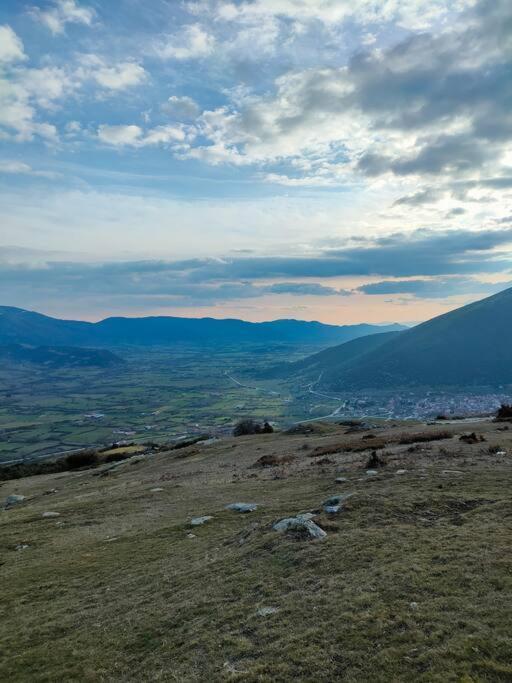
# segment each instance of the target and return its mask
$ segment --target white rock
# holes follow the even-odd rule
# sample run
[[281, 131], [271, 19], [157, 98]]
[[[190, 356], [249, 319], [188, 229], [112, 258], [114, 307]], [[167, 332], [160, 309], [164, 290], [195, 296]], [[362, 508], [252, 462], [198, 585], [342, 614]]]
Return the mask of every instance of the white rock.
[[408, 471], [404, 469], [400, 469], [395, 472], [396, 475], [402, 475], [406, 473]]
[[8, 496], [7, 497], [4, 504], [6, 508], [14, 506], [19, 504], [25, 500], [25, 496], [16, 494], [12, 494]]
[[262, 607], [257, 610], [257, 614], [260, 616], [269, 616], [278, 612], [280, 608], [268, 606], [270, 607]]
[[251, 512], [256, 510], [259, 504], [251, 503], [246, 503], [236, 502], [238, 503], [233, 503], [226, 506], [226, 510], [227, 509], [243, 513]]
[[416, 602], [411, 602], [410, 605], [409, 605], [411, 609], [416, 610], [418, 607], [418, 603]]
[[202, 516], [200, 517], [192, 518], [190, 522], [191, 527], [192, 526], [199, 526], [204, 524], [214, 518], [211, 516]]
[[196, 538], [196, 535], [192, 533], [188, 533], [187, 536], [187, 538], [191, 539]]
[[20, 551], [27, 549], [30, 547], [28, 544], [18, 544], [15, 548], [15, 550]]
[[164, 490], [163, 488], [157, 487], [158, 488], [154, 488], [150, 489], [150, 492], [156, 493], [157, 492], [163, 492]]
[[334, 481], [337, 483], [343, 483], [347, 481], [347, 478], [343, 477], [339, 477]]
[[366, 470], [366, 475], [371, 476], [377, 475], [379, 471], [370, 469], [368, 470]]
[[43, 512], [42, 515], [43, 518], [55, 518], [60, 516], [60, 513], [56, 512], [49, 511], [47, 512]]
[[327, 536], [326, 532], [317, 525], [311, 520], [305, 519], [301, 517], [294, 517], [292, 518], [286, 518], [274, 524], [273, 529], [279, 532], [285, 532], [290, 530], [294, 530], [298, 531], [303, 530], [307, 531], [312, 538], [320, 540]]

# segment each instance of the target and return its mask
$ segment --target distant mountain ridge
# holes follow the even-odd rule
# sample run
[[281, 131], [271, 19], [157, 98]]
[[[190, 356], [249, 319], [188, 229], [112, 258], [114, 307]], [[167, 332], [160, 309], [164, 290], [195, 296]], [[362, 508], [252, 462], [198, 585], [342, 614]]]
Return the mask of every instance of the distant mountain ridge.
[[321, 376], [319, 386], [330, 391], [429, 386], [446, 387], [496, 386], [512, 384], [512, 287], [492, 296], [447, 313], [398, 334], [385, 334], [359, 339], [314, 355], [289, 368], [291, 374]]
[[215, 345], [233, 343], [287, 343], [321, 345], [327, 346], [380, 332], [402, 330], [403, 326], [397, 324], [382, 326], [365, 324], [340, 326], [296, 320], [280, 320], [269, 322], [255, 323], [234, 319], [159, 317], [127, 318], [113, 317], [94, 323], [79, 321], [62, 320], [17, 308], [0, 306], [0, 344], [20, 343], [24, 344], [80, 346], [119, 346], [123, 345], [146, 346], [165, 346], [177, 343], [194, 343], [202, 345]]

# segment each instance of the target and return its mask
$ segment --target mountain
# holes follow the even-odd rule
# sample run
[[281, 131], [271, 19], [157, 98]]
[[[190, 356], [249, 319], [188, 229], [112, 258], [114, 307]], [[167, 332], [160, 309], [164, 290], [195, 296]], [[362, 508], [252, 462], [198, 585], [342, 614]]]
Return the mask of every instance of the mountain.
[[11, 344], [0, 347], [0, 363], [12, 365], [33, 364], [54, 369], [76, 367], [99, 367], [104, 368], [115, 367], [123, 364], [124, 360], [107, 350], [90, 349], [74, 347], [33, 346], [18, 344]]
[[328, 390], [436, 386], [491, 386], [512, 384], [512, 287], [497, 294], [440, 316], [413, 328], [393, 335], [379, 335], [375, 338], [361, 339], [314, 355], [303, 361], [298, 373], [303, 374], [309, 370], [323, 373], [319, 386]]
[[38, 313], [10, 307], [0, 307], [0, 344], [19, 343], [41, 345], [111, 346], [127, 345], [148, 346], [165, 346], [180, 343], [207, 345], [219, 345], [249, 343], [286, 343], [328, 346], [375, 333], [404, 329], [401, 325], [378, 326], [365, 324], [340, 326], [294, 320], [279, 320], [271, 322], [254, 323], [233, 319], [162, 317], [127, 318], [117, 317], [108, 318], [96, 323], [55, 319]]

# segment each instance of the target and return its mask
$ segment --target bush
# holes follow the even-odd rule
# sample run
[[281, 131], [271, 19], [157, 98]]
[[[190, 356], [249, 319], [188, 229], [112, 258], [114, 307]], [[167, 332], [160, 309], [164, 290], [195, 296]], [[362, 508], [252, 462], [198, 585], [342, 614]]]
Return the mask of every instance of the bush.
[[68, 455], [65, 459], [65, 462], [67, 469], [77, 469], [87, 467], [94, 467], [99, 464], [99, 460], [96, 451], [87, 450], [86, 451], [82, 451]]
[[233, 431], [233, 435], [237, 437], [245, 435], [263, 434], [273, 433], [274, 429], [267, 421], [262, 425], [258, 423], [251, 419], [245, 419], [238, 422], [235, 427]]
[[497, 413], [497, 418], [500, 419], [512, 419], [512, 405], [504, 404], [502, 404]]

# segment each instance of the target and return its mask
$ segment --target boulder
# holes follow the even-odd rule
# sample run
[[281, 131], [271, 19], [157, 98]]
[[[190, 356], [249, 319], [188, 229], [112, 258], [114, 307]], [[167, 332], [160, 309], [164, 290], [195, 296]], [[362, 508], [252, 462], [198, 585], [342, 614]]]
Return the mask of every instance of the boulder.
[[202, 516], [200, 517], [192, 518], [190, 522], [191, 527], [192, 526], [199, 526], [204, 524], [214, 518], [211, 516]]
[[251, 503], [246, 503], [236, 502], [238, 503], [233, 503], [226, 506], [226, 509], [243, 513], [248, 513], [256, 510], [259, 504]]
[[5, 501], [4, 506], [6, 508], [12, 507], [21, 503], [25, 500], [25, 496], [16, 494], [12, 494], [8, 496], [7, 497]]
[[307, 519], [302, 516], [296, 516], [298, 517], [286, 518], [272, 525], [274, 530], [283, 533], [289, 531], [305, 532], [312, 538], [316, 540], [321, 540], [327, 536], [326, 532], [322, 529], [310, 519]]

